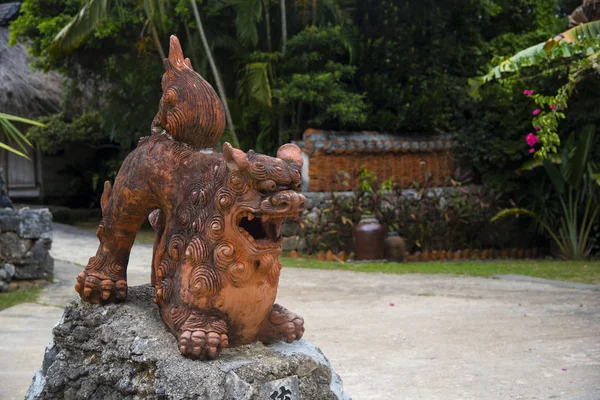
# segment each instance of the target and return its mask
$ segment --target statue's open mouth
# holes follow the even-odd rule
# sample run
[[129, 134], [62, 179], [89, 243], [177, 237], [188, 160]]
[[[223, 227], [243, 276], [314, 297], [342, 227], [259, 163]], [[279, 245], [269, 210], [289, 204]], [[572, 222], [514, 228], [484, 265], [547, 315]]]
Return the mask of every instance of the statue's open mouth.
[[238, 214], [237, 219], [238, 229], [242, 236], [258, 249], [276, 248], [280, 246], [282, 239], [280, 232], [281, 225], [284, 219], [290, 216], [289, 214], [255, 212], [248, 210], [243, 210]]

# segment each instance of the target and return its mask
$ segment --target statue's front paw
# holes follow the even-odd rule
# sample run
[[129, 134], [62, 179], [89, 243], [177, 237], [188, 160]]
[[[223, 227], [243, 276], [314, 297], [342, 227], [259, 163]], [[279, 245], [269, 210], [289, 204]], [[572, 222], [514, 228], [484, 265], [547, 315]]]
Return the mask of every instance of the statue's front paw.
[[300, 339], [303, 335], [305, 330], [304, 325], [304, 319], [300, 316], [275, 303], [272, 309], [266, 320], [263, 323], [259, 332], [259, 340], [268, 343], [279, 340], [283, 340], [289, 343]]
[[177, 336], [180, 353], [184, 356], [190, 358], [203, 360], [207, 358], [210, 359], [216, 359], [220, 354], [221, 350], [228, 347], [228, 336], [225, 334], [219, 334], [218, 332], [201, 330], [181, 330]]
[[114, 280], [100, 274], [91, 273], [85, 270], [77, 276], [77, 282], [75, 286], [75, 289], [79, 294], [82, 299], [88, 302], [97, 304], [121, 302], [125, 300], [127, 293], [127, 282], [124, 280]]

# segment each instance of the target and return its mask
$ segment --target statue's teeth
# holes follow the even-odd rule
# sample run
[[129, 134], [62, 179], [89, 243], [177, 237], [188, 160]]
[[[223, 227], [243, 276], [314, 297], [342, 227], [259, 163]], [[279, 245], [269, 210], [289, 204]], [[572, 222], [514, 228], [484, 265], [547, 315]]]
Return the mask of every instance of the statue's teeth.
[[253, 213], [249, 213], [247, 217], [249, 221], [253, 220], [255, 217]]

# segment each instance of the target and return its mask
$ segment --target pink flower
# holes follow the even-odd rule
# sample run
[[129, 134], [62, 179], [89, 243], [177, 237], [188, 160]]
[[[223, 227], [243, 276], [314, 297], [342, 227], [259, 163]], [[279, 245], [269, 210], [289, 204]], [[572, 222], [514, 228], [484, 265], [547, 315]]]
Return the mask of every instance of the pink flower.
[[535, 109], [532, 113], [533, 115], [537, 115], [541, 113], [541, 109]]
[[530, 148], [529, 153], [531, 154], [535, 153], [535, 149], [534, 148]]
[[538, 139], [537, 136], [532, 133], [529, 133], [526, 137], [526, 141], [529, 146], [532, 147], [537, 143], [538, 143]]
[[392, 307], [396, 305], [394, 303], [390, 303], [388, 304]]
[[556, 110], [557, 106], [553, 104], [551, 105], [550, 106], [551, 111], [552, 110]]
[[531, 90], [524, 90], [523, 94], [527, 96], [529, 96], [533, 94], [533, 91]]
[[534, 130], [535, 129], [537, 131], [541, 130], [540, 129], [540, 127], [539, 126], [535, 126]]

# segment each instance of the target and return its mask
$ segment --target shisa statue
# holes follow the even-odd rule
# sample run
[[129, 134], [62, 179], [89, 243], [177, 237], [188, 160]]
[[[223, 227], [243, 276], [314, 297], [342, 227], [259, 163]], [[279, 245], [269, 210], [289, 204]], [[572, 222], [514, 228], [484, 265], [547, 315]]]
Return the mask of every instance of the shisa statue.
[[125, 160], [112, 187], [106, 181], [101, 201], [103, 217], [97, 232], [100, 244], [96, 254], [78, 277], [75, 288], [83, 300], [99, 304], [125, 301], [127, 293], [126, 271], [131, 247], [142, 223], [148, 218], [155, 231], [151, 280], [155, 288], [155, 301], [165, 324], [177, 339], [179, 350], [184, 356], [197, 359], [216, 359], [223, 348], [261, 341], [266, 343], [281, 340], [290, 342], [301, 338], [304, 331], [303, 318], [275, 303], [281, 267], [278, 258], [281, 252], [280, 226], [286, 217], [298, 218], [306, 199], [300, 194], [302, 158], [300, 149], [296, 145], [286, 144], [280, 147], [275, 158], [259, 154], [251, 150], [246, 153], [225, 142], [222, 154], [212, 150], [217, 144], [225, 128], [224, 107], [210, 84], [194, 71], [188, 58], [184, 58], [178, 39], [171, 35], [169, 58], [164, 60], [166, 71], [162, 79], [163, 95], [152, 128], [152, 135], [141, 139], [137, 147]]

